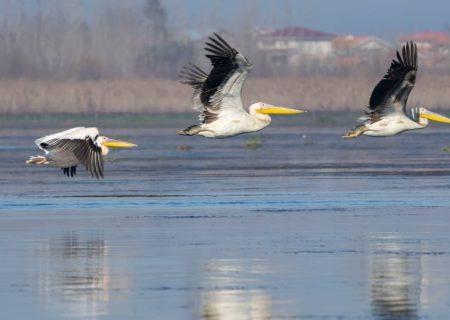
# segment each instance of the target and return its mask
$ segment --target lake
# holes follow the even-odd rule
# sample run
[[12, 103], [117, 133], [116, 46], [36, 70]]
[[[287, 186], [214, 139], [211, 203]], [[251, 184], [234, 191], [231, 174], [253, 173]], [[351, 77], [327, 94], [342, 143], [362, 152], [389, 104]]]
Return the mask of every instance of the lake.
[[105, 179], [99, 181], [89, 177], [84, 168], [79, 168], [77, 178], [66, 178], [59, 169], [24, 165], [25, 159], [40, 152], [32, 142], [38, 137], [67, 128], [0, 129], [0, 319], [368, 319], [448, 319], [450, 312], [450, 155], [450, 129], [436, 126], [390, 138], [362, 137], [351, 141], [340, 138], [347, 128], [318, 128], [274, 125], [255, 135], [246, 135], [224, 140], [210, 140], [199, 137], [175, 136], [176, 127], [131, 129], [131, 124], [122, 128], [103, 128], [101, 134], [137, 143], [139, 148], [113, 151], [105, 164]]

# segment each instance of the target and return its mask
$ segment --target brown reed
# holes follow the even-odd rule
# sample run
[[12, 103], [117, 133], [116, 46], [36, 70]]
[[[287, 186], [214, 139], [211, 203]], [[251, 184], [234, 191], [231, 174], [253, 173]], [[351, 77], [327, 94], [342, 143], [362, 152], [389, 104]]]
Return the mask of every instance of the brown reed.
[[[192, 91], [189, 87], [174, 80], [150, 79], [133, 79], [82, 81], [44, 81], [24, 80], [0, 80], [0, 113], [6, 114], [35, 113], [110, 113], [120, 112], [137, 113], [170, 112], [185, 112], [191, 110], [190, 99]], [[360, 110], [367, 105], [372, 89], [379, 79], [372, 77], [363, 77], [312, 76], [308, 77], [256, 78], [250, 77], [243, 91], [244, 104], [247, 106], [253, 102], [262, 101], [273, 104], [303, 108], [312, 111], [321, 111]], [[434, 109], [450, 108], [450, 75], [434, 75], [432, 76], [419, 76], [409, 99], [409, 106], [424, 106]]]

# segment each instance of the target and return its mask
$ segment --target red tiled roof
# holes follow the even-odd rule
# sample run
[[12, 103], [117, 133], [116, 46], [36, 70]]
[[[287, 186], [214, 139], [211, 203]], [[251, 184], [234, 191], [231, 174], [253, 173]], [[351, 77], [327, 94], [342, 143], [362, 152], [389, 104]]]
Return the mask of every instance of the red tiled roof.
[[370, 39], [370, 37], [368, 36], [341, 36], [334, 39], [333, 40], [333, 45], [337, 47], [351, 47], [362, 43]]
[[444, 32], [438, 32], [424, 31], [426, 32], [421, 32], [401, 37], [400, 40], [405, 42], [409, 41], [420, 42], [429, 42], [435, 44], [450, 44], [450, 35]]
[[281, 30], [276, 30], [267, 34], [266, 36], [275, 37], [293, 37], [297, 38], [316, 39], [324, 38], [325, 39], [331, 39], [335, 37], [335, 35], [323, 32], [302, 27], [287, 27], [289, 28], [279, 29]]

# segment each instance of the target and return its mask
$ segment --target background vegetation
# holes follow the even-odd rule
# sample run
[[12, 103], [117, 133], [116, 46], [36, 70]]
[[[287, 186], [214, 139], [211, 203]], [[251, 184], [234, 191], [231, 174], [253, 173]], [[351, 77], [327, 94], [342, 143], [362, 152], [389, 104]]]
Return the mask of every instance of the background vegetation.
[[[207, 60], [203, 56], [203, 38], [192, 37], [186, 30], [173, 30], [169, 28], [164, 2], [159, 0], [131, 1], [111, 0], [98, 2], [89, 6], [83, 1], [36, 0], [34, 6], [28, 7], [22, 1], [2, 0], [2, 9], [11, 13], [0, 17], [0, 114], [56, 112], [70, 113], [149, 112], [184, 112], [190, 110], [191, 89], [178, 83], [177, 78], [181, 66], [191, 61], [208, 68]], [[232, 43], [251, 60], [255, 67], [246, 89], [244, 99], [247, 104], [258, 101], [303, 107], [309, 110], [359, 110], [366, 105], [373, 87], [387, 69], [391, 55], [374, 57], [358, 64], [330, 68], [327, 63], [309, 60], [302, 61], [295, 69], [275, 68], [255, 46], [251, 38], [251, 30], [243, 15], [241, 20], [244, 32], [230, 36]], [[410, 101], [415, 105], [443, 108], [450, 106], [450, 70], [445, 72], [422, 68]], [[96, 8], [95, 14], [87, 12]]]

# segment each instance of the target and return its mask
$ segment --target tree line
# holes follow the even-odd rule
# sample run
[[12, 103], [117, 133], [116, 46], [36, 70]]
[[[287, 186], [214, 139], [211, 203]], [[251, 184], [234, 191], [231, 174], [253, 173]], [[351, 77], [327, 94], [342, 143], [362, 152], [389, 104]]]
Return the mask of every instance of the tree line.
[[78, 0], [68, 1], [40, 0], [27, 12], [23, 5], [16, 4], [11, 0], [5, 0], [3, 6], [12, 11], [16, 10], [15, 14], [3, 14], [0, 23], [0, 78], [12, 78], [92, 80], [110, 78], [149, 77], [175, 77], [183, 61], [190, 60], [193, 53], [192, 44], [188, 41], [178, 41], [167, 27], [167, 13], [160, 0], [146, 0], [138, 5], [125, 5], [123, 1], [115, 0], [103, 1], [100, 10], [90, 15], [82, 1]]
[[[0, 17], [0, 79], [66, 80], [81, 80], [153, 78], [176, 79], [182, 66], [191, 61], [206, 67], [207, 63], [203, 56], [203, 43], [205, 39], [197, 39], [187, 36], [187, 32], [181, 33], [170, 28], [166, 9], [162, 0], [142, 0], [138, 1], [108, 0], [87, 1], [83, 0], [62, 1], [58, 0], [43, 0], [27, 1], [3, 0], [0, 9], [3, 13]], [[328, 75], [349, 76], [355, 73], [359, 74], [378, 75], [386, 69], [386, 62], [394, 53], [376, 55], [348, 65], [337, 64], [333, 57], [326, 59], [304, 58], [294, 67], [287, 65], [275, 65], [267, 54], [257, 48], [254, 40], [243, 16], [242, 21], [242, 32], [232, 34], [231, 42], [247, 56], [255, 66], [253, 74], [260, 77], [304, 75]], [[447, 65], [447, 59], [440, 64]], [[28, 6], [24, 3], [34, 3]]]

